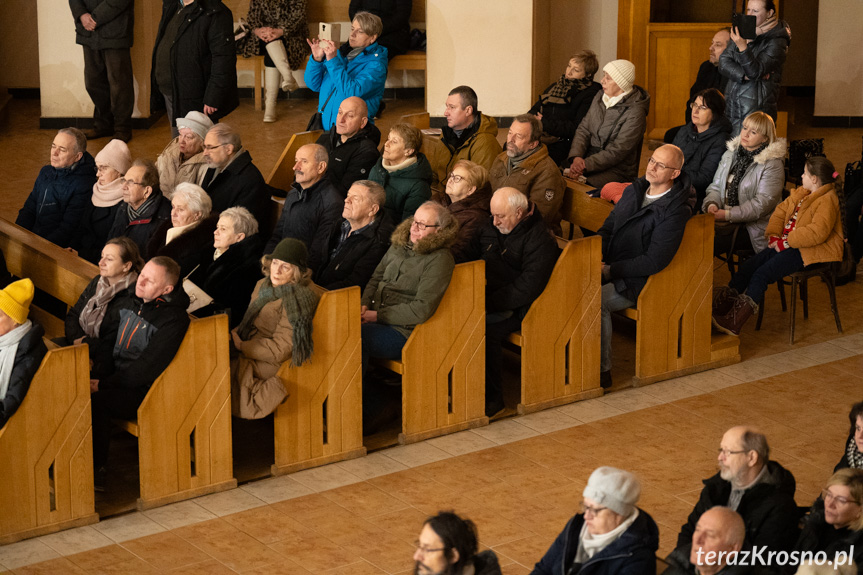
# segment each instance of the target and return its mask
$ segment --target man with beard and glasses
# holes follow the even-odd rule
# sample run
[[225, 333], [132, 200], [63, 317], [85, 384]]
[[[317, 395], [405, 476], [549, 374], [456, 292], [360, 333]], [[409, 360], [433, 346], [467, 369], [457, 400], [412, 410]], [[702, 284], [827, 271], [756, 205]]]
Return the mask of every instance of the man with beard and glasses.
[[415, 543], [416, 549], [413, 557], [415, 561], [414, 575], [501, 575], [501, 570], [497, 557], [491, 549], [478, 553], [478, 533], [475, 525], [471, 520], [462, 518], [450, 511], [443, 511], [425, 520], [419, 538]]
[[725, 506], [737, 512], [744, 520], [746, 527], [746, 543], [757, 549], [765, 548], [769, 551], [789, 551], [796, 541], [799, 513], [794, 498], [796, 483], [792, 473], [776, 462], [769, 460], [769, 447], [765, 436], [756, 430], [743, 426], [730, 428], [723, 436], [718, 453], [717, 465], [720, 471], [711, 478], [704, 480], [704, 486], [697, 504], [679, 533], [677, 548], [689, 546], [699, 520], [704, 513], [715, 506]]

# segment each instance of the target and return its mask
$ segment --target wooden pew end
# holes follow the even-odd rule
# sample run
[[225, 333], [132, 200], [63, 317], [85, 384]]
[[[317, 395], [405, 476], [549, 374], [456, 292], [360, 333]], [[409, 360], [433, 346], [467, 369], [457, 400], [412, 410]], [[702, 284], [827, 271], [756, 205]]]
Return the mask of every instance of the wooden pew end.
[[138, 425], [137, 420], [112, 420], [113, 423], [122, 429], [126, 431], [135, 437], [139, 437], [139, 429]]

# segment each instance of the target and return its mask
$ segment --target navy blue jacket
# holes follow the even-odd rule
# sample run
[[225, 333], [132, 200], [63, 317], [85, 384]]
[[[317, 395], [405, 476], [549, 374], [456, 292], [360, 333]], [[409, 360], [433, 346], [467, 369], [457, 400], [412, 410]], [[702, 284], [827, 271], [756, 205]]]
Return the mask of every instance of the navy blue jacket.
[[91, 197], [93, 186], [97, 182], [95, 160], [86, 150], [81, 159], [70, 167], [57, 169], [49, 165], [42, 167], [32, 190], [14, 223], [62, 247], [69, 247]]
[[631, 300], [636, 301], [648, 278], [662, 270], [671, 262], [679, 247], [691, 212], [688, 202], [691, 186], [689, 177], [682, 171], [668, 193], [644, 208], [640, 207], [650, 185], [644, 177], [635, 180], [625, 189], [621, 198], [598, 232], [602, 239], [603, 261], [610, 266], [610, 278], [614, 283], [616, 291]]
[[329, 290], [333, 290], [357, 285], [363, 291], [375, 269], [389, 248], [391, 236], [395, 227], [392, 221], [386, 213], [379, 212], [374, 221], [357, 233], [350, 235], [338, 251], [333, 255], [341, 237], [341, 222], [333, 226], [327, 248], [327, 260], [320, 270], [315, 270], [315, 283]]
[[685, 160], [682, 171], [688, 175], [697, 195], [696, 206], [700, 207], [705, 197], [707, 188], [712, 182], [722, 157], [726, 150], [726, 141], [730, 139], [731, 125], [724, 116], [720, 118], [715, 118], [711, 125], [702, 133], [698, 133], [695, 127], [690, 123], [682, 127], [677, 133], [673, 141], [683, 152]]
[[[639, 508], [639, 514], [631, 526], [618, 538], [583, 564], [577, 575], [656, 575], [656, 553], [659, 542], [658, 527], [649, 514]], [[535, 566], [531, 575], [567, 575], [574, 561], [578, 549], [580, 533], [585, 520], [581, 513], [571, 518], [563, 530], [540, 561]]]

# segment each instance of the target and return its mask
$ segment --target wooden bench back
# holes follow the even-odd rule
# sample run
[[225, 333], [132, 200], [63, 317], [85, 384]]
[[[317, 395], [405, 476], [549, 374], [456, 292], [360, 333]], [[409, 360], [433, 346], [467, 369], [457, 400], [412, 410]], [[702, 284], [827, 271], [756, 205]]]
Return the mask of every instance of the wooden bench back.
[[[97, 267], [47, 240], [0, 217], [0, 245], [6, 260], [8, 270], [17, 278], [30, 278], [38, 289], [48, 293], [69, 306], [74, 305], [88, 284], [99, 272]], [[35, 306], [31, 306], [30, 318], [41, 324], [49, 337], [58, 337], [64, 335], [64, 318], [59, 318]]]
[[600, 360], [601, 238], [597, 235], [568, 242], [560, 256], [547, 285], [543, 292], [532, 304], [522, 323], [521, 334], [521, 402], [517, 408], [521, 414], [601, 395], [602, 391], [599, 384]]
[[276, 411], [274, 421], [275, 443], [275, 463], [272, 469], [274, 475], [286, 473], [364, 455], [366, 451], [362, 442], [362, 386], [360, 320], [360, 290], [358, 286], [337, 290], [324, 292], [318, 305], [313, 322], [314, 351], [310, 361], [297, 368], [288, 362], [278, 371], [288, 393], [286, 401]]
[[296, 153], [300, 147], [309, 144], [314, 144], [323, 132], [321, 131], [309, 131], [307, 132], [299, 132], [292, 135], [279, 158], [267, 178], [267, 184], [273, 187], [283, 190], [289, 190], [295, 180], [293, 170]]
[[228, 318], [224, 314], [201, 319], [193, 319], [178, 352], [169, 366], [154, 383], [138, 410], [137, 428], [139, 441], [140, 485], [139, 509], [145, 509], [234, 487], [237, 481], [233, 478], [231, 422], [229, 340]]
[[409, 443], [440, 435], [487, 424], [488, 419], [485, 415], [485, 361], [484, 348], [485, 326], [485, 277], [483, 260], [457, 265], [446, 293], [434, 315], [428, 320], [414, 329], [402, 351], [403, 432], [398, 439], [403, 443]]
[[592, 187], [568, 178], [564, 178], [567, 185], [561, 210], [563, 219], [572, 224], [595, 232], [600, 228], [614, 207], [612, 203], [602, 199], [589, 196], [587, 192], [594, 189]]
[[94, 510], [92, 435], [89, 378], [89, 358], [86, 344], [48, 351], [33, 379], [26, 396], [16, 412], [0, 431], [0, 545], [68, 528], [98, 522], [98, 516]]

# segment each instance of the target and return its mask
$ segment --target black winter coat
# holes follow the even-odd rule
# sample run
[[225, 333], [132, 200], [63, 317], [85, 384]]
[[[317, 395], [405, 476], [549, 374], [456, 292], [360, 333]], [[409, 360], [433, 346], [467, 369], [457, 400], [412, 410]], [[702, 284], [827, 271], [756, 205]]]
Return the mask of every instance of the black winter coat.
[[282, 212], [264, 252], [270, 254], [281, 240], [288, 237], [298, 239], [304, 242], [308, 250], [308, 267], [314, 271], [322, 268], [327, 259], [327, 248], [331, 231], [340, 220], [344, 205], [344, 200], [328, 180], [323, 179], [305, 190], [296, 182], [288, 192]]
[[[94, 50], [130, 48], [133, 44], [134, 10], [134, 0], [68, 0], [74, 18], [76, 31], [76, 43], [90, 48]], [[79, 17], [88, 12], [98, 25], [94, 31], [86, 31]]]
[[[529, 114], [542, 114], [542, 127], [545, 134], [558, 137], [559, 141], [547, 145], [551, 158], [559, 165], [566, 160], [571, 144], [572, 139], [580, 123], [587, 113], [595, 96], [601, 89], [601, 85], [595, 81], [581, 91], [575, 91], [575, 85], [570, 92], [570, 104], [548, 104], [542, 105], [540, 97], [529, 111]], [[547, 87], [542, 93], [548, 92], [554, 86], [556, 82]]]
[[602, 239], [603, 262], [610, 266], [610, 278], [614, 283], [616, 291], [635, 302], [649, 277], [665, 268], [672, 260], [680, 245], [691, 210], [688, 202], [691, 189], [689, 177], [682, 171], [669, 192], [645, 208], [640, 207], [650, 184], [642, 177], [632, 182], [624, 191], [622, 196], [598, 232]]
[[121, 206], [125, 209], [125, 204], [121, 201], [111, 207], [97, 207], [92, 204], [92, 197], [86, 207], [70, 246], [77, 251], [79, 257], [97, 265], [101, 257], [101, 252], [109, 237], [110, 232]]
[[57, 169], [49, 165], [42, 167], [31, 192], [17, 216], [16, 224], [62, 247], [69, 247], [92, 194], [93, 185], [97, 182], [95, 160], [86, 150], [81, 159], [70, 167]]
[[189, 279], [215, 300], [209, 305], [194, 312], [195, 317], [205, 317], [220, 313], [229, 313], [230, 325], [232, 329], [240, 323], [250, 302], [253, 289], [262, 276], [260, 257], [263, 245], [263, 239], [259, 234], [255, 234], [233, 245], [216, 260], [211, 260], [215, 250], [210, 249], [207, 253], [212, 262], [208, 267], [201, 266]]
[[471, 195], [448, 206], [449, 210], [458, 222], [459, 226], [456, 242], [451, 246], [451, 251], [457, 264], [471, 260], [471, 245], [478, 237], [482, 230], [491, 219], [490, 208], [490, 201], [492, 194], [491, 186], [487, 184], [482, 188], [477, 190]]
[[172, 226], [172, 220], [165, 221], [151, 239], [147, 251], [154, 256], [168, 256], [180, 265], [180, 275], [183, 279], [197, 267], [207, 268], [212, 261], [214, 239], [213, 234], [219, 219], [219, 214], [212, 214], [193, 227], [185, 231], [166, 245], [165, 243], [167, 232]]
[[[65, 345], [73, 345], [74, 340], [83, 337], [83, 343], [87, 343], [90, 357], [94, 360], [106, 351], [99, 351], [99, 345], [107, 345], [104, 338], [92, 338], [86, 335], [79, 322], [81, 313], [95, 293], [100, 276], [96, 276], [89, 283], [75, 304], [68, 312], [65, 319]], [[103, 317], [103, 322], [113, 314], [119, 313], [119, 309], [130, 304], [130, 298], [128, 290], [117, 293], [107, 305], [106, 312]], [[108, 341], [107, 346], [107, 354], [113, 348], [113, 341]], [[104, 333], [100, 326], [100, 336]]]
[[47, 349], [43, 341], [44, 331], [40, 325], [34, 322], [31, 328], [20, 341], [15, 355], [14, 362], [6, 395], [0, 402], [0, 427], [1, 429], [19, 407], [29, 388], [33, 377], [41, 365], [42, 360], [47, 353]]
[[674, 138], [673, 143], [683, 151], [685, 160], [683, 166], [683, 172], [688, 175], [697, 195], [696, 206], [700, 208], [706, 194], [706, 189], [712, 182], [720, 161], [726, 149], [726, 142], [730, 137], [731, 125], [724, 116], [714, 120], [704, 132], [698, 133], [695, 127], [690, 123], [682, 127]]
[[[803, 527], [794, 547], [794, 551], [810, 551], [814, 553], [825, 551], [831, 562], [839, 551], [849, 552], [852, 545], [854, 550], [853, 557], [858, 574], [863, 574], [863, 531], [855, 531], [845, 528], [837, 531], [833, 526], [826, 523], [823, 500], [819, 497], [815, 502], [803, 522]], [[789, 568], [784, 572], [789, 575], [795, 572], [795, 569]]]
[[[656, 575], [656, 559], [655, 554], [659, 544], [659, 534], [657, 525], [649, 514], [639, 508], [639, 515], [628, 529], [618, 538], [583, 564], [577, 575]], [[531, 575], [567, 575], [575, 559], [579, 544], [580, 533], [585, 521], [582, 513], [572, 517], [541, 560], [535, 565]]]
[[99, 379], [99, 389], [119, 388], [134, 389], [141, 388], [148, 389], [172, 361], [184, 339], [190, 320], [186, 310], [191, 301], [180, 283], [167, 295], [145, 302], [135, 294], [136, 286], [130, 286], [127, 300], [103, 320], [99, 338], [113, 343], [112, 347], [100, 345], [100, 350], [110, 349], [110, 357], [103, 355], [95, 359], [91, 374], [94, 379]]
[[733, 127], [733, 135], [739, 133], [744, 119], [750, 114], [756, 111], [762, 111], [770, 115], [776, 122], [779, 91], [783, 69], [791, 39], [785, 22], [780, 19], [774, 28], [760, 35], [750, 43], [745, 51], [740, 52], [734, 42], [730, 41], [720, 57], [719, 68], [722, 75], [729, 78], [725, 95], [726, 99], [726, 114]]
[[556, 263], [560, 251], [555, 240], [535, 204], [531, 204], [529, 214], [508, 234], [501, 234], [488, 219], [474, 244], [473, 254], [485, 261], [486, 285], [486, 307], [488, 312], [512, 311], [521, 318], [525, 316], [531, 304], [544, 290]]
[[326, 176], [343, 198], [353, 183], [359, 180], [369, 179], [372, 168], [381, 156], [377, 148], [381, 135], [379, 130], [373, 124], [369, 123], [356, 134], [343, 143], [339, 143], [341, 136], [337, 134], [335, 124], [331, 129], [320, 136], [317, 143], [325, 147], [329, 155], [329, 163], [327, 169]]
[[349, 14], [351, 22], [358, 11], [365, 11], [376, 15], [381, 18], [383, 29], [377, 40], [378, 44], [387, 48], [390, 61], [395, 56], [406, 53], [410, 47], [410, 20], [412, 9], [412, 0], [351, 0], [349, 7]]
[[390, 238], [396, 226], [385, 212], [379, 212], [376, 219], [360, 232], [350, 235], [338, 252], [333, 255], [332, 252], [338, 244], [341, 233], [341, 225], [345, 220], [333, 226], [327, 249], [328, 261], [315, 276], [315, 283], [329, 290], [333, 290], [351, 286], [359, 286], [362, 291], [390, 246]]
[[[205, 104], [217, 109], [210, 117], [215, 122], [227, 115], [239, 105], [236, 68], [236, 53], [233, 30], [233, 14], [220, 0], [197, 0], [187, 20], [181, 24], [170, 50], [172, 79], [172, 105], [175, 118], [170, 119], [172, 126], [175, 119], [184, 117], [190, 111], [202, 112]], [[156, 54], [168, 24], [178, 9], [178, 0], [163, 0], [162, 16], [154, 46], [151, 69], [151, 111], [166, 109], [164, 99], [156, 81]]]
[[[768, 461], [768, 475], [763, 481], [745, 491], [737, 510], [745, 522], [747, 544], [778, 551], [791, 549], [797, 537], [798, 511], [794, 498], [796, 483], [792, 474], [776, 461]], [[698, 502], [678, 534], [677, 547], [691, 544], [692, 537], [698, 520], [704, 512], [717, 505], [726, 506], [731, 492], [731, 483], [721, 478], [718, 473], [702, 482], [705, 486], [702, 491]]]
[[219, 213], [231, 207], [241, 206], [247, 208], [260, 224], [269, 221], [271, 191], [260, 171], [252, 162], [252, 158], [248, 151], [244, 150], [213, 180], [214, 168], [208, 168], [205, 174], [202, 186], [209, 195], [212, 201], [212, 212]]
[[148, 253], [148, 246], [151, 238], [166, 221], [171, 222], [171, 201], [159, 194], [154, 202], [142, 217], [130, 222], [128, 218], [127, 206], [126, 202], [121, 202], [117, 211], [114, 222], [108, 234], [109, 238], [127, 236], [135, 242], [139, 249], [141, 255], [146, 261], [155, 254]]

